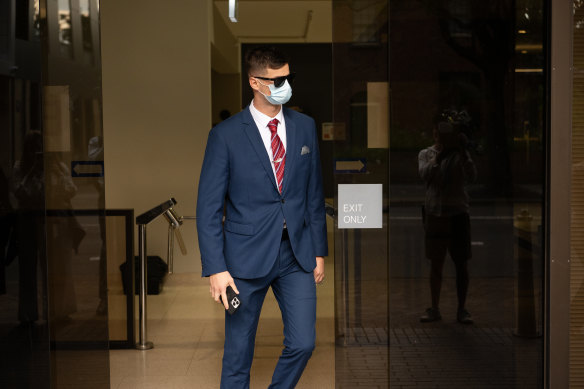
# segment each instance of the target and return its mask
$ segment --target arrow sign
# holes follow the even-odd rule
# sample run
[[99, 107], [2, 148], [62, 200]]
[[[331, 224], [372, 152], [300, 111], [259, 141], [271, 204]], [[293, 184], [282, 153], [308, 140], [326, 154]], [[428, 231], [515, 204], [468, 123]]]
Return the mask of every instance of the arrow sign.
[[104, 177], [104, 161], [71, 161], [71, 169], [72, 177]]
[[335, 173], [366, 173], [366, 159], [362, 158], [363, 159], [349, 160], [335, 160]]

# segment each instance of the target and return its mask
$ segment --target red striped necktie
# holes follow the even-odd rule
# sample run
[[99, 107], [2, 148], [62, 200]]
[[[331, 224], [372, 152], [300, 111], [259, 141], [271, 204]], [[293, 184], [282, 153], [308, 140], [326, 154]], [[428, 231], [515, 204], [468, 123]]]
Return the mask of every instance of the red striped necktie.
[[282, 193], [282, 186], [286, 156], [284, 147], [277, 133], [277, 127], [279, 123], [278, 119], [273, 119], [268, 123], [268, 127], [271, 132], [271, 144], [273, 155], [273, 159], [274, 167], [276, 175], [278, 188], [280, 193]]

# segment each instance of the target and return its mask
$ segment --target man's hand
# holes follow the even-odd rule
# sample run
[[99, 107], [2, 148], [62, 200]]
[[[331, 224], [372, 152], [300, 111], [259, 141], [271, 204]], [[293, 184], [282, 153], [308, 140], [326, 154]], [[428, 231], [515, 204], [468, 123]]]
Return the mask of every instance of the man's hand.
[[222, 297], [222, 301], [224, 306], [226, 310], [229, 309], [226, 292], [226, 288], [230, 285], [237, 294], [240, 294], [235, 284], [233, 279], [228, 271], [223, 272], [214, 274], [210, 276], [210, 292], [212, 297], [216, 302], [220, 303], [220, 297]]
[[316, 284], [319, 284], [324, 280], [325, 276], [324, 257], [316, 257], [316, 266], [313, 272], [314, 274], [314, 279]]

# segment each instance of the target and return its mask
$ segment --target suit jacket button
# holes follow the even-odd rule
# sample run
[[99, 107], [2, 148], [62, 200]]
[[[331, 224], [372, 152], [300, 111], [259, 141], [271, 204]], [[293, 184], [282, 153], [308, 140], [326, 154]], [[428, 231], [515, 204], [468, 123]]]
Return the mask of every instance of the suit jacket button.
[[285, 203], [285, 199], [281, 199], [281, 203]]

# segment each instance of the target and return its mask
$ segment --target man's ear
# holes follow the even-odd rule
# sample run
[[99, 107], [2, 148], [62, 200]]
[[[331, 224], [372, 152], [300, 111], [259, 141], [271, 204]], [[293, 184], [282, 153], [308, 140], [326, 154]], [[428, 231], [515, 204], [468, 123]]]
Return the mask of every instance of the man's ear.
[[250, 76], [249, 78], [249, 82], [250, 86], [253, 90], [259, 90], [259, 87], [258, 82], [256, 78]]

